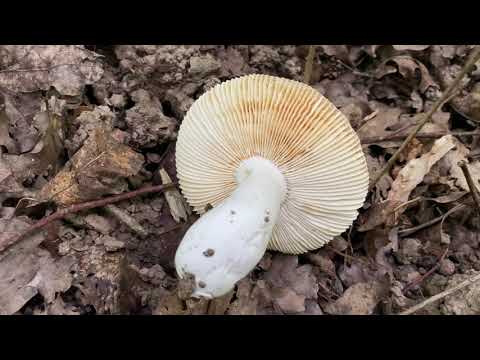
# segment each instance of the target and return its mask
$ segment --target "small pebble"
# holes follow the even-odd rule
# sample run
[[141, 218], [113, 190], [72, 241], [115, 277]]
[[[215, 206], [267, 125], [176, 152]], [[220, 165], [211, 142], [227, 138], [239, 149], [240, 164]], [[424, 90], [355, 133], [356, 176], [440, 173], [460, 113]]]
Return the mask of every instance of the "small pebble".
[[200, 288], [205, 288], [206, 286], [205, 282], [201, 281], [198, 283], [198, 284]]
[[125, 247], [125, 243], [114, 238], [109, 236], [105, 236], [104, 239], [103, 244], [104, 242], [104, 246], [107, 252], [114, 252], [124, 248]]
[[440, 262], [439, 271], [441, 274], [446, 276], [451, 275], [455, 273], [455, 265], [452, 261], [448, 259], [445, 259]]

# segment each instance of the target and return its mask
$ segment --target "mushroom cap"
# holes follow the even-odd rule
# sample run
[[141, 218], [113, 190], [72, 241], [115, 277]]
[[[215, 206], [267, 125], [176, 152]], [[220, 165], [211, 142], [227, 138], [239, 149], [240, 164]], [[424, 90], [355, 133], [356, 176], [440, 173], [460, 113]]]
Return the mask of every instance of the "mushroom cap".
[[296, 81], [265, 75], [248, 75], [224, 82], [207, 91], [191, 106], [180, 127], [176, 147], [176, 165], [180, 188], [187, 201], [197, 213], [202, 214], [209, 203], [215, 206], [228, 197], [236, 187], [235, 172], [241, 161], [254, 156], [260, 156], [270, 160], [280, 169], [287, 183], [287, 195], [281, 206], [279, 218], [274, 228], [268, 249], [291, 254], [298, 254], [319, 248], [347, 229], [356, 218], [368, 191], [369, 176], [366, 162], [358, 137], [345, 116], [329, 101], [312, 87]]

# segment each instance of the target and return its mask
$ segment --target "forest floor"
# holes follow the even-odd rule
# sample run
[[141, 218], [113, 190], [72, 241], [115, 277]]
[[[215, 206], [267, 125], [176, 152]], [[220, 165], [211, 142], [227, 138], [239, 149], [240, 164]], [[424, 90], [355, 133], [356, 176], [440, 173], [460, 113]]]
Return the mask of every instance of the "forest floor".
[[[63, 216], [15, 243], [6, 244], [41, 219], [66, 206], [176, 180], [174, 151], [178, 128], [187, 110], [202, 93], [225, 80], [250, 73], [263, 73], [302, 81], [309, 46], [0, 46], [0, 314], [397, 314], [480, 273], [480, 209], [476, 207], [461, 162], [467, 163], [474, 185], [480, 186], [480, 63], [465, 77], [460, 91], [437, 111], [399, 157], [393, 167], [369, 193], [360, 214], [349, 230], [319, 250], [295, 257], [268, 251], [258, 266], [225, 297], [211, 301], [178, 298], [173, 256], [188, 226], [196, 219], [177, 188], [154, 192]], [[344, 112], [361, 140], [371, 178], [375, 176], [462, 69], [473, 46], [409, 45], [318, 45], [315, 53], [310, 84]], [[480, 281], [420, 308], [415, 314], [480, 314]]]

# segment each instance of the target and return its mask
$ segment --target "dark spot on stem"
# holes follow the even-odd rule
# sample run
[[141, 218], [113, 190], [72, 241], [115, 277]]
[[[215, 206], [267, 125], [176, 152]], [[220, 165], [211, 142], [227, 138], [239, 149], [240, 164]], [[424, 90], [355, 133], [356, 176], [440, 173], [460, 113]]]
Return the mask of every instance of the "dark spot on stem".
[[268, 223], [270, 219], [269, 218], [267, 215], [264, 219], [265, 223]]
[[235, 215], [237, 213], [233, 210], [231, 210], [231, 215]]
[[209, 248], [210, 249], [208, 249], [203, 252], [203, 254], [205, 257], [209, 257], [213, 256], [215, 252], [214, 250]]

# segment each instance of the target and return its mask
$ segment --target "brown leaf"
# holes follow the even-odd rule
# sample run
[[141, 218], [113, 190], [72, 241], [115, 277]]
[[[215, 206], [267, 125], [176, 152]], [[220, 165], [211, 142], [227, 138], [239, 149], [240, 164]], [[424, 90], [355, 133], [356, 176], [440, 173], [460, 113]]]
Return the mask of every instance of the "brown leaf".
[[357, 315], [368, 315], [372, 313], [379, 302], [385, 295], [387, 291], [386, 286], [377, 281], [373, 281], [371, 282], [354, 284], [346, 290], [342, 297], [337, 300], [333, 303], [328, 304], [324, 309], [328, 314]]
[[[176, 222], [187, 221], [188, 217], [191, 213], [191, 209], [190, 208], [183, 197], [177, 189], [173, 189], [171, 190], [166, 190], [164, 193], [167, 202], [172, 216]], [[159, 171], [161, 177], [162, 183], [167, 184], [172, 182], [172, 180], [164, 168]]]
[[5, 146], [5, 147], [9, 153], [17, 153], [17, 146], [13, 140], [10, 136], [9, 131], [9, 119], [6, 112], [5, 105], [5, 100], [2, 94], [0, 94], [0, 146]]
[[37, 175], [41, 175], [47, 172], [56, 173], [57, 162], [63, 148], [62, 142], [59, 133], [61, 120], [57, 115], [46, 112], [41, 112], [35, 117], [37, 123], [42, 124], [46, 127], [39, 142], [34, 147], [31, 152], [19, 155], [12, 155], [8, 154], [4, 155], [4, 159], [8, 162], [14, 176], [20, 182]]
[[83, 146], [70, 160], [54, 179], [42, 188], [38, 196], [39, 200], [46, 201], [51, 200], [62, 205], [66, 205], [98, 198], [102, 195], [120, 193], [126, 188], [125, 177], [136, 175], [143, 164], [144, 159], [142, 155], [135, 152], [127, 146], [117, 142], [105, 128], [99, 127], [85, 142]]
[[[43, 241], [43, 236], [40, 232], [28, 238], [28, 241], [24, 241], [15, 245], [0, 256], [0, 314], [13, 314], [22, 308], [36, 294], [41, 294], [47, 303], [54, 302], [56, 293], [66, 291], [71, 285], [72, 277], [69, 270], [73, 263], [73, 258], [65, 257], [55, 260], [48, 251], [38, 248], [38, 244]], [[10, 220], [0, 219], [0, 243], [11, 237], [20, 233], [30, 226], [26, 217], [18, 217]]]
[[[397, 71], [405, 78], [412, 81], [416, 79], [417, 69], [420, 74], [419, 90], [423, 93], [431, 86], [439, 87], [433, 80], [428, 70], [423, 63], [409, 56], [405, 55], [399, 55], [388, 59], [383, 63], [376, 69], [376, 78], [379, 79], [389, 74], [397, 72]], [[396, 64], [396, 68], [389, 65], [390, 61]]]
[[[469, 187], [462, 170], [458, 164], [462, 161], [466, 161], [470, 151], [466, 146], [456, 139], [454, 139], [455, 149], [453, 149], [444, 156], [438, 163], [441, 171], [449, 174], [451, 188], [456, 187], [461, 190], [470, 191]], [[480, 160], [469, 162], [468, 167], [474, 181], [480, 188]]]
[[100, 79], [103, 73], [103, 68], [99, 60], [99, 55], [85, 49], [81, 46], [67, 45], [8, 45], [1, 48], [8, 56], [8, 63], [1, 66], [0, 75], [0, 85], [14, 92], [34, 92], [40, 90], [47, 90], [52, 86], [62, 94], [73, 96], [80, 94], [86, 84], [92, 84]]
[[28, 191], [16, 180], [10, 168], [9, 164], [7, 164], [3, 158], [3, 156], [0, 152], [0, 202], [3, 202], [6, 198], [11, 197], [17, 197], [27, 196]]
[[408, 162], [395, 179], [393, 183], [387, 199], [388, 204], [384, 211], [385, 217], [394, 212], [395, 212], [393, 219], [389, 220], [394, 223], [396, 222], [395, 217], [398, 217], [405, 209], [405, 207], [396, 208], [400, 205], [408, 201], [410, 194], [421, 181], [430, 170], [433, 165], [437, 162], [455, 146], [454, 139], [451, 135], [447, 135], [435, 141], [431, 150], [418, 159], [414, 159]]
[[290, 288], [295, 291], [298, 295], [302, 295], [306, 298], [311, 298], [316, 299], [318, 290], [318, 286], [316, 283], [316, 279], [313, 273], [313, 269], [311, 265], [303, 265], [298, 267], [298, 256], [280, 255], [276, 255], [273, 260], [271, 268], [266, 272], [264, 277], [268, 283], [274, 287], [281, 288]]
[[257, 286], [252, 285], [248, 279], [244, 279], [237, 283], [236, 299], [229, 307], [228, 314], [233, 315], [256, 315], [258, 302], [259, 299], [258, 294], [259, 290]]

